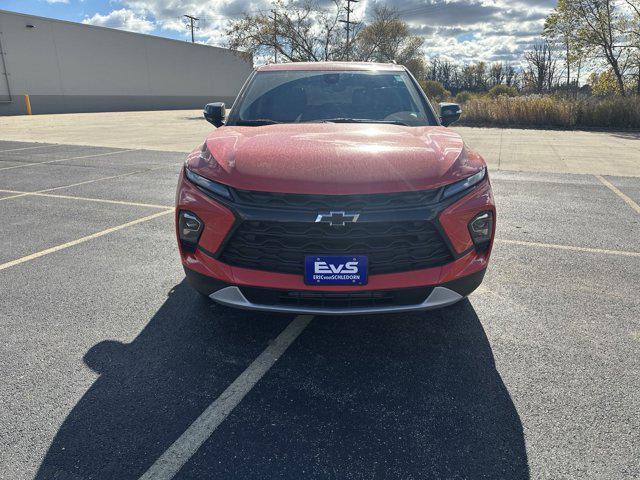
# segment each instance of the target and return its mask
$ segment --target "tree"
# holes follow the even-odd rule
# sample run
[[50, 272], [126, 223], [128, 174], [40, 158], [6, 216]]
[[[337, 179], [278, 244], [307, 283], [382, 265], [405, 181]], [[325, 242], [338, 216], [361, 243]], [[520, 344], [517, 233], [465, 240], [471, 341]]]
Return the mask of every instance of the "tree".
[[625, 0], [631, 12], [631, 16], [627, 22], [625, 32], [629, 37], [630, 42], [635, 52], [631, 56], [631, 63], [636, 66], [636, 93], [640, 95], [640, 0]]
[[589, 76], [588, 83], [591, 87], [593, 96], [610, 96], [618, 93], [618, 88], [616, 78], [612, 70], [611, 69], [599, 74], [594, 72]]
[[490, 84], [494, 86], [503, 84], [505, 77], [506, 70], [505, 65], [501, 62], [496, 62], [491, 65], [489, 70]]
[[532, 50], [525, 53], [525, 59], [527, 63], [526, 77], [528, 82], [533, 88], [536, 93], [542, 93], [552, 89], [555, 79], [556, 61], [553, 57], [552, 49], [548, 42], [539, 42], [534, 44]]
[[448, 60], [443, 60], [438, 58], [434, 58], [429, 62], [426, 73], [426, 79], [436, 81], [440, 83], [448, 90], [456, 92], [460, 90], [460, 77], [459, 66]]
[[567, 4], [570, 0], [558, 0], [558, 4], [552, 13], [546, 19], [543, 32], [543, 36], [550, 42], [558, 43], [564, 51], [564, 55], [566, 75], [566, 83], [568, 87], [571, 83], [571, 70], [573, 65], [577, 60], [575, 54], [577, 49], [576, 45], [579, 41], [577, 36], [575, 19], [570, 14], [570, 9]]
[[477, 62], [479, 63], [464, 65], [460, 72], [460, 78], [459, 83], [460, 89], [472, 92], [482, 92], [487, 90], [488, 76], [486, 62]]
[[341, 13], [338, 0], [333, 0], [333, 5], [323, 6], [313, 0], [305, 0], [301, 2], [294, 0], [276, 0], [272, 13], [262, 12], [255, 14], [246, 14], [240, 19], [231, 23], [227, 31], [228, 45], [231, 49], [245, 51], [253, 56], [268, 57], [272, 55], [289, 62], [310, 61], [342, 60], [346, 54], [346, 47], [342, 29], [339, 21]]
[[517, 85], [518, 81], [516, 69], [510, 64], [506, 64], [505, 69], [505, 84], [508, 86], [512, 86], [517, 88]]
[[443, 101], [450, 97], [451, 93], [445, 89], [441, 83], [434, 80], [427, 80], [420, 83], [424, 91], [428, 98], [434, 101]]
[[395, 62], [406, 66], [419, 80], [426, 76], [425, 65], [422, 50], [423, 42], [422, 38], [412, 35], [407, 24], [399, 19], [397, 11], [388, 7], [375, 6], [372, 22], [365, 26], [359, 24], [352, 28], [353, 35], [349, 45], [346, 45], [346, 37], [340, 23], [342, 12], [340, 7], [342, 0], [334, 0], [329, 4], [320, 0], [277, 0], [272, 11], [253, 14], [246, 14], [240, 19], [231, 23], [227, 31], [228, 47], [246, 52], [254, 56], [265, 58], [278, 56], [281, 61], [291, 62], [312, 61], [345, 60], [349, 57], [355, 60], [366, 61]]
[[[622, 12], [615, 0], [568, 0], [564, 2], [559, 2], [558, 8], [562, 8], [563, 14], [572, 20], [577, 37], [586, 48], [591, 47], [598, 50], [606, 60], [615, 76], [618, 90], [621, 95], [625, 95], [625, 86], [624, 77], [627, 67], [629, 47], [626, 43], [627, 37], [625, 26], [628, 20]], [[624, 0], [629, 4], [633, 4], [638, 0]]]
[[353, 57], [361, 61], [395, 62], [406, 66], [420, 80], [426, 76], [426, 67], [422, 53], [423, 39], [410, 33], [409, 26], [399, 18], [397, 11], [391, 7], [375, 5], [373, 15], [373, 21], [368, 25], [362, 28], [354, 39]]

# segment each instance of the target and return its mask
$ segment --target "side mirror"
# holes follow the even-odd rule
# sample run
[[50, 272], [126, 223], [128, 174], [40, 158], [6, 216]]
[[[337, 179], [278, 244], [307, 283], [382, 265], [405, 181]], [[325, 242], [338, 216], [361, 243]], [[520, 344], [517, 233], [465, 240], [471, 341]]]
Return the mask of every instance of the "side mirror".
[[223, 125], [225, 121], [226, 113], [225, 102], [216, 102], [214, 103], [210, 103], [205, 105], [203, 111], [204, 118], [210, 123], [214, 125], [215, 127], [219, 127]]
[[458, 121], [461, 117], [462, 111], [459, 105], [454, 103], [440, 103], [440, 120], [443, 126], [448, 126]]

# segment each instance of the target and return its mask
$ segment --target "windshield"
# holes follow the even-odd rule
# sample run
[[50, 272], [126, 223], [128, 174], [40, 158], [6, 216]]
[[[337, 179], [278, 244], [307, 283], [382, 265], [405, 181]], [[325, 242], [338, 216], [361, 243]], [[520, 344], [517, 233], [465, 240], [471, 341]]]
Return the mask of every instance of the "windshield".
[[408, 74], [400, 71], [291, 71], [257, 72], [241, 96], [228, 121], [227, 125], [265, 125], [275, 123], [331, 122], [353, 123], [390, 123], [413, 126], [435, 125], [436, 121]]

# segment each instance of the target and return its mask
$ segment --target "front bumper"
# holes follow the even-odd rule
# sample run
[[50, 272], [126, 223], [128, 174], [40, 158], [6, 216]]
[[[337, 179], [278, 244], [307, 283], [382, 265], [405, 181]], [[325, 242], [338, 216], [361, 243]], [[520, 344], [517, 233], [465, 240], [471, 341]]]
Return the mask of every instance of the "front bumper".
[[[367, 285], [317, 286], [304, 284], [303, 275], [235, 266], [225, 262], [220, 254], [226, 247], [226, 243], [240, 223], [257, 219], [273, 222], [312, 221], [316, 218], [308, 212], [293, 212], [241, 207], [206, 194], [181, 175], [177, 192], [176, 215], [182, 210], [193, 212], [204, 221], [204, 229], [196, 250], [188, 251], [180, 247], [181, 258], [189, 281], [203, 294], [222, 304], [246, 309], [295, 313], [324, 314], [352, 314], [402, 312], [443, 307], [455, 303], [473, 291], [480, 283], [488, 264], [492, 245], [480, 250], [474, 248], [467, 226], [470, 220], [480, 212], [489, 211], [495, 216], [495, 206], [488, 179], [467, 192], [444, 202], [422, 208], [379, 213], [375, 215], [363, 214], [360, 221], [430, 221], [437, 225], [451, 252], [452, 261], [441, 265], [407, 271], [371, 274]], [[318, 305], [286, 305], [275, 301], [263, 302], [263, 297], [249, 294], [251, 288], [265, 291], [294, 292], [325, 294], [353, 293], [390, 292], [411, 289], [422, 289], [423, 295], [412, 302], [387, 301], [385, 305], [352, 305], [348, 302], [347, 307]], [[472, 286], [460, 289], [456, 281]]]
[[322, 315], [357, 315], [387, 313], [396, 313], [426, 310], [445, 307], [458, 302], [464, 297], [455, 292], [444, 287], [435, 287], [426, 300], [419, 304], [409, 305], [336, 308], [337, 307], [313, 307], [257, 304], [248, 300], [237, 286], [229, 286], [211, 294], [210, 298], [218, 303], [228, 306], [248, 310], [253, 310], [284, 313]]
[[[456, 303], [472, 293], [481, 283], [487, 270], [481, 270], [475, 273], [441, 285], [418, 287], [413, 289], [413, 297], [420, 296], [415, 290], [422, 291], [422, 299], [415, 302], [410, 301], [395, 305], [335, 307], [327, 306], [292, 305], [278, 302], [276, 293], [285, 291], [270, 289], [262, 289], [266, 294], [257, 296], [249, 291], [257, 289], [252, 287], [229, 285], [216, 279], [201, 274], [185, 267], [186, 278], [193, 288], [217, 303], [238, 309], [297, 314], [328, 315], [358, 315], [382, 313], [396, 313], [427, 310], [445, 307]], [[319, 291], [331, 295], [337, 292]], [[270, 298], [275, 300], [266, 302], [264, 298]], [[394, 291], [403, 292], [410, 289]], [[377, 292], [366, 290], [363, 292]]]

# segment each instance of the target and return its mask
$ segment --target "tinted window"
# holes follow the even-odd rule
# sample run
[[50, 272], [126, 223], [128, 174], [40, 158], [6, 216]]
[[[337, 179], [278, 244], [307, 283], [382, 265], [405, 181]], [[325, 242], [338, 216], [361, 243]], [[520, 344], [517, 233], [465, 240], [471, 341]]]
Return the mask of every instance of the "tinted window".
[[359, 71], [355, 72], [315, 71], [268, 71], [257, 73], [241, 96], [240, 102], [229, 120], [229, 124], [239, 124], [259, 120], [270, 120], [275, 122], [292, 123], [313, 122], [334, 119], [348, 119], [399, 122], [414, 126], [436, 124], [407, 73], [394, 71]]

